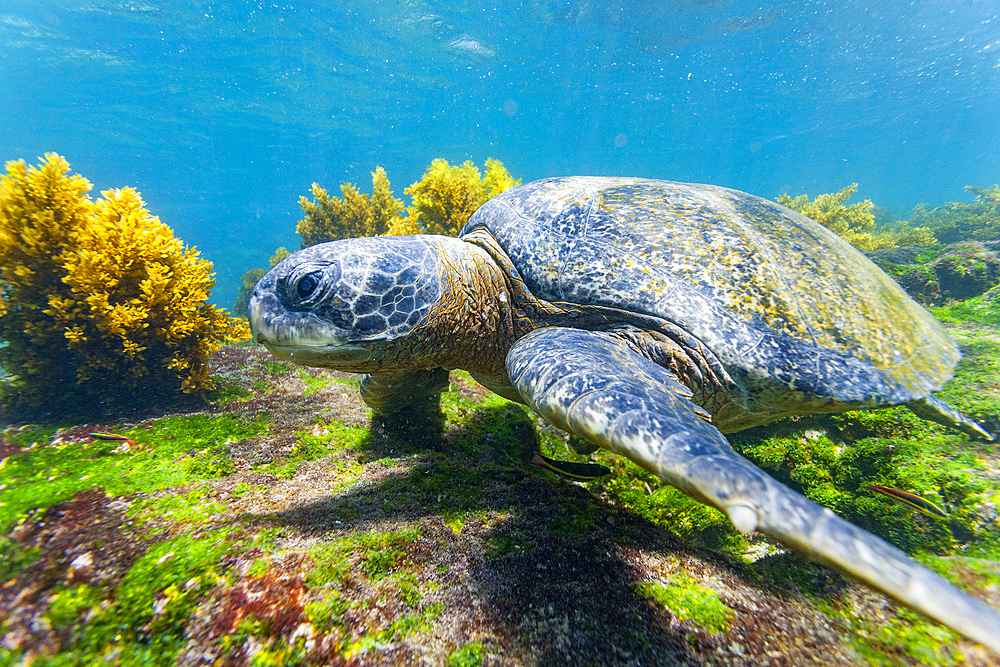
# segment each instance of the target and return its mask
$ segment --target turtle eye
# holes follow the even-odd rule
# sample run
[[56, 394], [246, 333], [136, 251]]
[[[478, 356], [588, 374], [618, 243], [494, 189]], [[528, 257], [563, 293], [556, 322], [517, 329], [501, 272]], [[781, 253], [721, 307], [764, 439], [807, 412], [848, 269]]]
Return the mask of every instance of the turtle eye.
[[298, 280], [295, 287], [296, 293], [299, 298], [304, 300], [311, 296], [316, 290], [319, 285], [319, 280], [313, 274], [307, 274]]

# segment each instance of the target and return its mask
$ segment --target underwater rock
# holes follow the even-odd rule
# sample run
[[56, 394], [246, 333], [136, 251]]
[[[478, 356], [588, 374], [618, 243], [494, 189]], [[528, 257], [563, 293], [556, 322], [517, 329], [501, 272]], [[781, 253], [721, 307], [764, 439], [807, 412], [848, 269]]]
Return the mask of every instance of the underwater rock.
[[[210, 412], [115, 427], [146, 443], [140, 451], [116, 451], [106, 442], [78, 442], [56, 451], [42, 433], [9, 432], [8, 463], [0, 469], [0, 507], [7, 509], [6, 541], [0, 536], [0, 559], [19, 566], [0, 586], [0, 619], [5, 625], [0, 661], [35, 656], [68, 664], [137, 663], [380, 664], [423, 661], [432, 664], [723, 664], [727, 665], [996, 664], [985, 651], [841, 576], [756, 538], [740, 539], [722, 515], [657, 482], [651, 474], [601, 449], [592, 455], [614, 475], [583, 485], [558, 478], [529, 464], [533, 451], [584, 462], [573, 441], [473, 382], [467, 373], [453, 373], [442, 402], [443, 432], [430, 447], [405, 435], [376, 433], [359, 396], [356, 378], [333, 371], [279, 367], [261, 347], [229, 345], [211, 359], [211, 371], [225, 387]], [[772, 471], [911, 552], [916, 552], [998, 604], [995, 569], [996, 457], [987, 450], [962, 453], [962, 439], [899, 409], [790, 420], [744, 432], [734, 444]], [[995, 412], [998, 388], [976, 385], [977, 369], [1000, 365], [1000, 348], [981, 345], [969, 348], [956, 383], [974, 413]], [[928, 491], [972, 532], [949, 533], [954, 528], [857, 487], [864, 482]], [[207, 446], [230, 464], [194, 467], [191, 453]], [[90, 560], [93, 573], [87, 583], [71, 580]], [[73, 493], [70, 484], [104, 490]], [[105, 467], [116, 475], [94, 476]]]
[[[983, 293], [1000, 282], [1000, 257], [988, 248], [985, 243], [972, 242], [949, 245], [933, 265], [941, 287], [942, 296], [948, 299], [959, 300], [967, 299]], [[991, 246], [1000, 246], [1000, 243], [992, 242]]]
[[974, 242], [957, 243], [942, 247], [899, 247], [871, 251], [866, 254], [889, 274], [916, 300], [925, 305], [969, 299], [984, 293], [1000, 283], [1000, 256], [996, 252], [1000, 247], [1000, 242]]

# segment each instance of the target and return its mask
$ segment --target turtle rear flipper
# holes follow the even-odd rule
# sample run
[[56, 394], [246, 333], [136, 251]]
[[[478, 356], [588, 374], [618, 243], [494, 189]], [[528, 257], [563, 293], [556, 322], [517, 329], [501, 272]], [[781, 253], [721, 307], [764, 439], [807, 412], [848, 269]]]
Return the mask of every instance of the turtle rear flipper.
[[964, 433], [973, 439], [982, 439], [993, 442], [994, 436], [977, 423], [959, 411], [933, 396], [929, 396], [906, 404], [909, 409], [920, 418], [952, 428]]
[[511, 380], [528, 404], [552, 424], [626, 456], [686, 493], [725, 512], [741, 532], [759, 530], [814, 559], [840, 569], [1000, 653], [1000, 612], [964, 593], [883, 540], [851, 524], [771, 478], [734, 451], [701, 409], [689, 401], [690, 391], [667, 370], [633, 351], [624, 341], [608, 333], [549, 327], [530, 333], [511, 347], [505, 363]]

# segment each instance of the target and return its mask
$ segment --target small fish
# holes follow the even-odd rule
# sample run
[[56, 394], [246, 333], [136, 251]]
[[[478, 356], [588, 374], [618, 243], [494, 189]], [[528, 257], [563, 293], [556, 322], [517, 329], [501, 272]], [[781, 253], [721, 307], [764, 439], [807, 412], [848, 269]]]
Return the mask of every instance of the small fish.
[[95, 440], [104, 441], [110, 441], [121, 442], [126, 448], [130, 450], [136, 447], [135, 441], [128, 437], [118, 434], [102, 432], [94, 432], [89, 433], [89, 437]]
[[574, 480], [589, 481], [610, 474], [611, 470], [604, 466], [596, 464], [567, 462], [554, 460], [537, 453], [532, 460], [533, 464], [547, 469], [557, 474]]
[[899, 502], [907, 505], [929, 516], [940, 519], [948, 519], [949, 515], [941, 508], [927, 499], [915, 494], [895, 488], [876, 485], [869, 485], [866, 489], [879, 493]]

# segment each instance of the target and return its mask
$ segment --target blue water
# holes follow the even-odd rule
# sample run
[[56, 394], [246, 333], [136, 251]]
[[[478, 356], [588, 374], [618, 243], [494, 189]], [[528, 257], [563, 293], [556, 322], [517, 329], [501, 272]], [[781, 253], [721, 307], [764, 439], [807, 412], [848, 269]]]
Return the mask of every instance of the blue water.
[[369, 170], [384, 165], [398, 197], [435, 156], [457, 162], [497, 157], [524, 182], [554, 174], [630, 175], [719, 184], [774, 198], [782, 192], [820, 194], [859, 181], [858, 195], [903, 216], [916, 204], [972, 199], [961, 188], [1000, 182], [1000, 3], [996, 0], [833, 1], [763, 2], [695, 0], [624, 2], [405, 1], [202, 2], [195, 0], [0, 0], [0, 86], [4, 117], [0, 127], [0, 159], [34, 159], [46, 151], [58, 151], [99, 190], [128, 184], [140, 189], [151, 210], [215, 264], [219, 280], [213, 301], [228, 307], [234, 300], [240, 274], [265, 261], [278, 244], [297, 248], [298, 200], [315, 180], [332, 190], [345, 179], [370, 188]]

